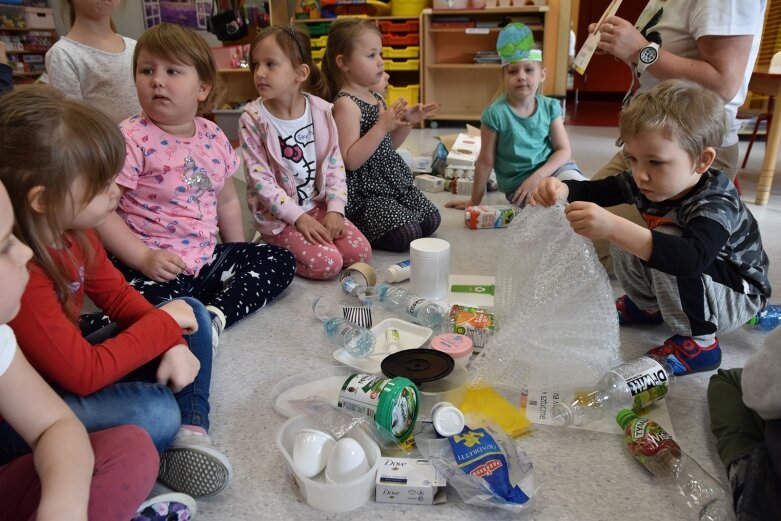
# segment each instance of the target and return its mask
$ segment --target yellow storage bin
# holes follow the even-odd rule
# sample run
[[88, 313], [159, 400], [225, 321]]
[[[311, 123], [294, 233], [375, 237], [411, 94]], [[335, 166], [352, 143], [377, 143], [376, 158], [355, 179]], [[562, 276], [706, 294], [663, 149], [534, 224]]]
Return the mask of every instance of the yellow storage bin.
[[391, 0], [391, 16], [399, 16], [418, 17], [426, 7], [431, 7], [431, 0]]
[[313, 60], [317, 61], [322, 60], [326, 50], [325, 48], [322, 48], [318, 49], [312, 49], [312, 56]]
[[390, 60], [384, 62], [384, 66], [385, 70], [390, 71], [415, 70], [419, 69], [420, 59], [410, 59], [402, 61], [396, 61]]
[[310, 39], [310, 43], [312, 48], [322, 48], [326, 47], [328, 38], [326, 34], [317, 38], [312, 38]]
[[416, 84], [398, 87], [391, 85], [388, 86], [388, 92], [387, 101], [388, 107], [401, 97], [405, 98], [410, 105], [416, 105], [419, 101], [419, 94], [420, 88], [418, 84]]
[[404, 48], [382, 47], [382, 54], [383, 58], [389, 59], [394, 58], [418, 58], [419, 56], [420, 50], [419, 46], [409, 46]]

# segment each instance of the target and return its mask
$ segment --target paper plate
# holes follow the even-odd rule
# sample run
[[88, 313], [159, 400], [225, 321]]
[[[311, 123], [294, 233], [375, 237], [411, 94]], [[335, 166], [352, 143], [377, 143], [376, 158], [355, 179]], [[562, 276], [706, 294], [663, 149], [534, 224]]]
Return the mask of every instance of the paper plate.
[[385, 331], [392, 328], [399, 331], [399, 351], [422, 347], [432, 335], [432, 329], [395, 318], [387, 318], [371, 329], [376, 339], [375, 350], [368, 356], [363, 358], [353, 357], [342, 348], [335, 351], [333, 355], [336, 360], [361, 372], [372, 374], [380, 373], [382, 360], [391, 353], [385, 337]]

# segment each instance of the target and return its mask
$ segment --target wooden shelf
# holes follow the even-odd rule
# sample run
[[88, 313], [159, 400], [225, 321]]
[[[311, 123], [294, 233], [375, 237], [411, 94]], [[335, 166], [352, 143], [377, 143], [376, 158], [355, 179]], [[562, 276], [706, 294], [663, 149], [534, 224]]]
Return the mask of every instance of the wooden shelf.
[[8, 54], [42, 54], [46, 53], [48, 49], [46, 48], [47, 49], [35, 50], [6, 50], [7, 55]]
[[474, 14], [478, 15], [501, 14], [531, 14], [548, 12], [550, 7], [546, 6], [524, 6], [518, 7], [496, 8], [470, 9], [459, 10], [455, 9], [426, 9], [422, 12], [432, 16], [449, 15], [465, 15]]
[[221, 68], [217, 70], [219, 74], [232, 74], [247, 73], [251, 73], [252, 71], [248, 68]]
[[438, 63], [428, 65], [427, 68], [436, 70], [439, 69], [464, 69], [475, 70], [486, 69], [497, 70], [501, 69], [501, 64], [497, 63]]
[[38, 76], [42, 75], [45, 71], [13, 71], [12, 74], [13, 77], [34, 76]]
[[[429, 32], [432, 33], [462, 33], [468, 35], [474, 35], [495, 33], [499, 33], [502, 29], [499, 27], [447, 27], [438, 28], [432, 27]], [[532, 25], [527, 27], [534, 32], [539, 32], [544, 30], [543, 26]]]
[[[360, 16], [368, 20], [402, 20], [417, 19], [417, 16]], [[301, 23], [305, 24], [310, 23], [332, 23], [343, 17], [338, 18], [330, 18], [308, 19], [298, 19], [290, 20], [294, 23]]]
[[54, 33], [57, 31], [54, 29], [49, 29], [27, 28], [12, 28], [0, 26], [0, 32], [41, 32]]

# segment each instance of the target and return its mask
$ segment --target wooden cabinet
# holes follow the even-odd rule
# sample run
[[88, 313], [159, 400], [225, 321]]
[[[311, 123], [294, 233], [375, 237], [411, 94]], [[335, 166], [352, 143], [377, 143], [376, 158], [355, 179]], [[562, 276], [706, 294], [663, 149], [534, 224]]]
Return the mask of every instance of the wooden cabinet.
[[[497, 92], [501, 78], [501, 65], [497, 63], [475, 63], [475, 55], [479, 52], [495, 52], [498, 35], [502, 27], [512, 21], [522, 21], [533, 31], [535, 43], [543, 48], [543, 65], [549, 70], [543, 89], [545, 95], [554, 95], [555, 77], [561, 64], [566, 64], [566, 49], [564, 49], [564, 62], [560, 59], [554, 45], [547, 45], [552, 40], [545, 35], [555, 31], [548, 16], [549, 6], [530, 6], [523, 7], [470, 10], [424, 10], [421, 16], [422, 54], [422, 102], [427, 103], [439, 103], [436, 120], [454, 120], [477, 121]], [[474, 27], [442, 27], [443, 17], [461, 17]]]

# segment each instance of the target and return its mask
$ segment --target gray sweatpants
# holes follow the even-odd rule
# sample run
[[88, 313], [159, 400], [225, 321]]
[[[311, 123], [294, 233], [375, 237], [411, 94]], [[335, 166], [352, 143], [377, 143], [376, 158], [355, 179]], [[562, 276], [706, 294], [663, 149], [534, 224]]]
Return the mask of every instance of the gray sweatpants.
[[616, 277], [628, 296], [640, 309], [650, 312], [660, 311], [665, 323], [677, 334], [693, 338], [701, 345], [707, 345], [713, 342], [715, 335], [724, 334], [742, 326], [760, 310], [764, 304], [764, 299], [759, 295], [749, 295], [738, 292], [729, 287], [714, 281], [710, 276], [705, 274], [692, 278], [677, 277], [648, 267], [637, 257], [617, 247], [611, 245], [611, 253], [613, 257]]

